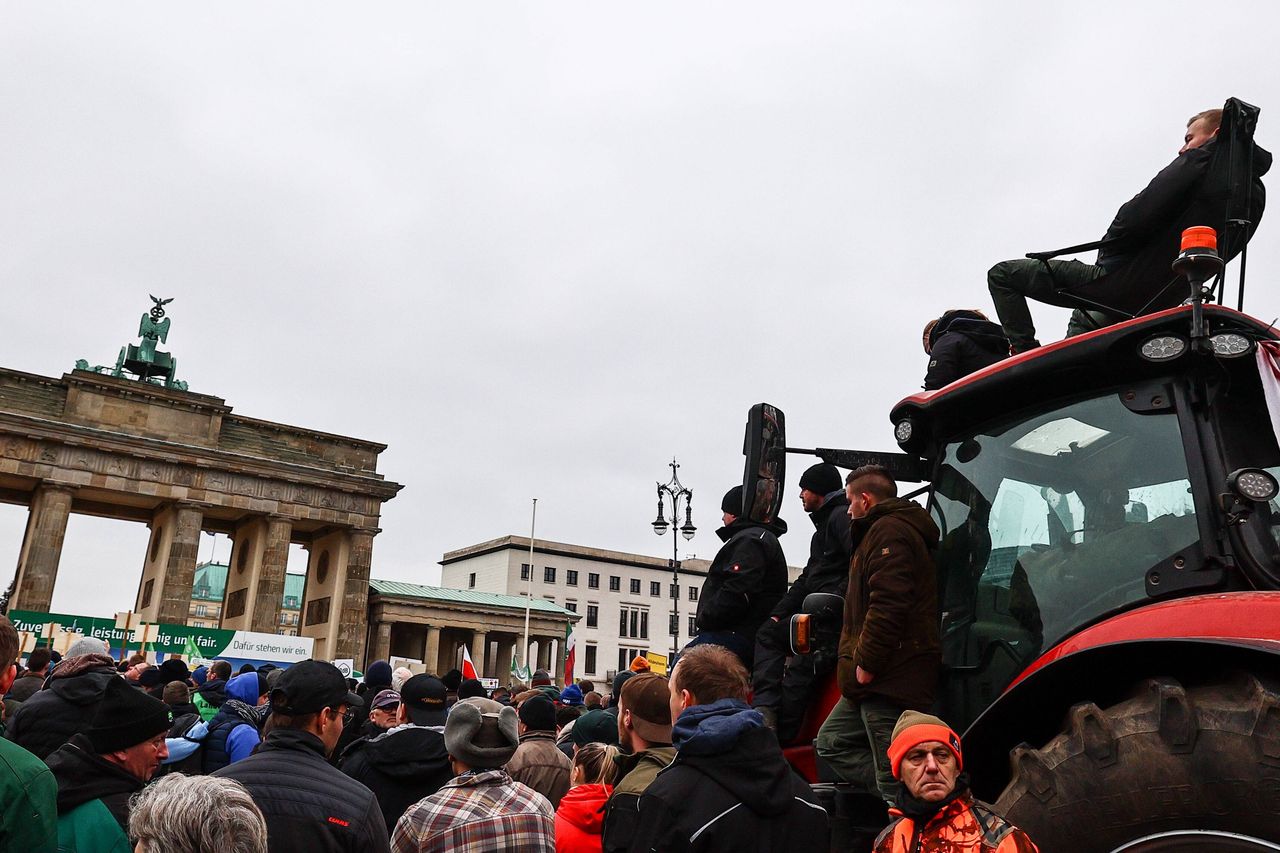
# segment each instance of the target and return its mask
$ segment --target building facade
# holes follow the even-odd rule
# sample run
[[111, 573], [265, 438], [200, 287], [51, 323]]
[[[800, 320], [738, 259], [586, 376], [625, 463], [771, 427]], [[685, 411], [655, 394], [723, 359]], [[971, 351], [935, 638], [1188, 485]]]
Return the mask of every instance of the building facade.
[[[220, 563], [206, 562], [197, 565], [194, 579], [187, 625], [196, 628], [220, 628], [229, 565]], [[305, 582], [305, 574], [286, 572], [278, 624], [275, 633], [288, 636], [297, 636], [301, 617], [301, 604]]]
[[[441, 561], [443, 587], [514, 596], [527, 596], [554, 604], [582, 617], [576, 623], [575, 677], [603, 682], [628, 667], [633, 658], [651, 651], [670, 656], [673, 645], [673, 629], [678, 631], [674, 644], [678, 649], [690, 640], [699, 596], [710, 562], [702, 559], [681, 560], [678, 584], [674, 582], [670, 559], [536, 540], [530, 564], [530, 541], [527, 537], [507, 536], [446, 553]], [[789, 583], [799, 574], [799, 569], [789, 568]], [[553, 650], [553, 658], [562, 657], [563, 650]]]

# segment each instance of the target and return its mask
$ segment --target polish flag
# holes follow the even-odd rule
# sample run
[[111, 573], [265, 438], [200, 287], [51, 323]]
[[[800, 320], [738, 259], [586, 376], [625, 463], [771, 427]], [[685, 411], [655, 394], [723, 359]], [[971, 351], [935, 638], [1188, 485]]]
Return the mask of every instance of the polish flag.
[[463, 645], [463, 653], [462, 674], [463, 680], [472, 679], [478, 681], [479, 677], [473, 663], [466, 645]]
[[573, 675], [575, 662], [576, 634], [573, 630], [572, 625], [567, 628], [566, 635], [566, 652], [564, 668], [564, 678], [563, 683], [567, 686], [574, 683]]

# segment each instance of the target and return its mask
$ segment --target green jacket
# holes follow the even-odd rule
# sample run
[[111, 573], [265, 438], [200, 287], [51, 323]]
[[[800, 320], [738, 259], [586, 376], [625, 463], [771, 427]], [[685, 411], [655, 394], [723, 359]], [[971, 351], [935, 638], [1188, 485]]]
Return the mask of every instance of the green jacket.
[[131, 853], [133, 846], [115, 818], [101, 800], [90, 800], [63, 814], [57, 819], [57, 853]]
[[24, 853], [53, 853], [56, 847], [56, 806], [57, 786], [53, 776], [45, 764], [28, 751], [8, 740], [0, 740], [0, 850], [24, 851]]
[[618, 780], [607, 804], [602, 831], [602, 848], [605, 853], [628, 850], [631, 840], [638, 830], [638, 810], [640, 798], [659, 772], [672, 763], [677, 751], [671, 746], [656, 746], [634, 754], [621, 755], [615, 760], [618, 766], [617, 776]]
[[209, 722], [217, 713], [219, 709], [208, 703], [200, 693], [197, 692], [192, 694], [192, 702], [198, 710], [201, 717], [205, 722]]

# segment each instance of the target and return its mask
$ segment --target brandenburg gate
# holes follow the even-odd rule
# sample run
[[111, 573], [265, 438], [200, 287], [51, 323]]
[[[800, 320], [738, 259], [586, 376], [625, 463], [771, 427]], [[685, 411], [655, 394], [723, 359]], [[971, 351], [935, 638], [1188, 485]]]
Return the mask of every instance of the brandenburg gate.
[[71, 512], [146, 523], [151, 531], [133, 609], [144, 621], [186, 624], [201, 531], [222, 532], [233, 540], [221, 627], [275, 634], [280, 613], [289, 545], [300, 542], [309, 552], [300, 633], [315, 639], [315, 657], [363, 660], [372, 547], [382, 505], [402, 488], [376, 471], [381, 444], [238, 415], [219, 397], [189, 392], [174, 376], [175, 358], [154, 348], [168, 336], [165, 301], [152, 299], [157, 304], [142, 321], [140, 346], [126, 345], [114, 369], [77, 362], [77, 369], [56, 379], [0, 368], [0, 501], [28, 505], [29, 515], [7, 607], [47, 613], [51, 605], [65, 530]]

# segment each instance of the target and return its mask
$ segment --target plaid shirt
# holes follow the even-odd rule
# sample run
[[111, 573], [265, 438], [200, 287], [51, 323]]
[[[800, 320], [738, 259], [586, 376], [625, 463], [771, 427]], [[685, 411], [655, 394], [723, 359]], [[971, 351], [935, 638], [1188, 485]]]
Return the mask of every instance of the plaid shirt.
[[429, 851], [456, 851], [460, 853], [491, 853], [495, 851], [529, 851], [533, 853], [554, 853], [554, 813], [545, 797], [513, 779], [503, 769], [466, 772], [447, 783], [436, 793], [411, 806], [396, 824], [391, 840], [392, 853], [425, 853]]

